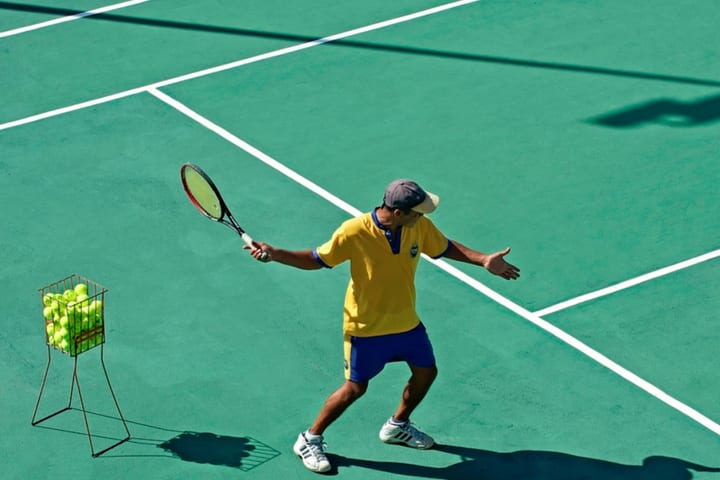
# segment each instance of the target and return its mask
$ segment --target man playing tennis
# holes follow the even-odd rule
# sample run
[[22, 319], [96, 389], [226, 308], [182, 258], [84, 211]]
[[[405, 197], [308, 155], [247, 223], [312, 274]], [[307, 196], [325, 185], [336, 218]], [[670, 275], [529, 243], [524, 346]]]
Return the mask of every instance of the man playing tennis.
[[490, 272], [509, 280], [519, 278], [519, 268], [504, 261], [510, 248], [491, 254], [485, 254], [466, 247], [456, 241], [447, 239], [425, 215], [435, 211], [440, 199], [411, 180], [401, 179], [392, 182], [386, 189], [382, 205], [370, 212], [344, 222], [326, 243], [312, 250], [288, 251], [260, 242], [245, 247], [253, 257], [263, 262], [273, 261], [303, 269], [331, 268], [349, 260], [351, 276], [345, 298], [343, 330], [344, 336], [345, 382], [329, 396], [313, 424], [299, 435], [293, 449], [309, 470], [326, 473], [331, 466], [324, 452], [323, 435], [327, 427], [333, 422], [356, 400], [366, 392], [369, 381], [381, 371], [387, 362], [404, 361], [409, 365], [411, 376], [404, 388], [397, 410], [380, 429], [379, 437], [385, 443], [400, 443], [419, 449], [429, 449], [435, 441], [410, 423], [410, 415], [425, 396], [437, 375], [436, 363], [430, 341], [415, 309], [416, 294], [414, 278], [421, 252], [433, 258], [443, 257], [484, 267]]

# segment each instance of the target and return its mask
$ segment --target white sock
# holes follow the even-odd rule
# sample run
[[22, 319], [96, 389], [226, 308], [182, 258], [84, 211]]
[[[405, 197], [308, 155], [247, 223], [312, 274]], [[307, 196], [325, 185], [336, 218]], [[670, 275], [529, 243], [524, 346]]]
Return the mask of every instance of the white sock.
[[391, 425], [398, 426], [404, 426], [409, 422], [407, 421], [399, 421], [394, 418], [394, 416], [391, 416], [389, 420], [389, 422]]
[[321, 435], [317, 435], [310, 432], [309, 429], [304, 432], [305, 438], [309, 441], [318, 439], [322, 439], [324, 437]]

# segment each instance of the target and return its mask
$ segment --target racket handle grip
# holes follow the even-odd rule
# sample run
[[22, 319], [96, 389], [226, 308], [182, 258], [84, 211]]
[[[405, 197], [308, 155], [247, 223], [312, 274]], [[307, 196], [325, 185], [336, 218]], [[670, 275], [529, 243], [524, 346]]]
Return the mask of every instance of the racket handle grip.
[[242, 240], [249, 246], [252, 246], [253, 244], [253, 240], [247, 233], [243, 232], [241, 235]]
[[[247, 233], [243, 232], [241, 235], [242, 240], [249, 246], [253, 246], [253, 240]], [[260, 259], [264, 261], [268, 258], [268, 253], [264, 251], [263, 252], [260, 258]]]

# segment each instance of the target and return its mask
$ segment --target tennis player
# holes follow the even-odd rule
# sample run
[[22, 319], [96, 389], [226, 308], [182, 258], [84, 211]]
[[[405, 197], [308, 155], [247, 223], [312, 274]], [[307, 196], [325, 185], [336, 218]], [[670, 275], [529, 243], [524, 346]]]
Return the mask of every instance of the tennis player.
[[346, 261], [350, 262], [350, 279], [345, 298], [343, 327], [344, 337], [345, 382], [329, 396], [314, 422], [307, 430], [299, 434], [293, 449], [307, 468], [315, 472], [327, 472], [331, 467], [324, 450], [323, 435], [326, 429], [356, 400], [366, 392], [370, 380], [378, 374], [388, 362], [405, 361], [409, 367], [411, 376], [404, 388], [397, 409], [379, 430], [380, 440], [387, 443], [400, 443], [417, 449], [429, 449], [435, 444], [433, 438], [415, 427], [410, 421], [411, 414], [425, 396], [437, 375], [436, 363], [431, 343], [415, 309], [416, 297], [414, 278], [421, 252], [433, 258], [443, 257], [484, 267], [491, 273], [509, 280], [519, 278], [519, 269], [504, 260], [511, 248], [491, 254], [484, 254], [445, 237], [426, 215], [434, 211], [440, 202], [438, 196], [424, 190], [413, 180], [399, 179], [389, 184], [385, 191], [382, 205], [370, 212], [344, 222], [326, 243], [312, 250], [292, 251], [276, 248], [266, 243], [256, 242], [251, 246], [244, 246], [254, 258], [262, 262], [274, 261], [301, 269], [332, 268]]

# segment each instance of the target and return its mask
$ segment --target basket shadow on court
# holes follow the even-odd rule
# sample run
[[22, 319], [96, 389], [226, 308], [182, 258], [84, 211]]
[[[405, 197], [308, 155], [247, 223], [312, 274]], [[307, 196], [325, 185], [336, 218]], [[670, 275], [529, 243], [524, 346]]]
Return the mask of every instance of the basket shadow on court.
[[280, 454], [280, 452], [257, 440], [250, 437], [238, 437], [228, 436], [207, 432], [196, 432], [186, 431], [156, 446], [170, 453], [178, 459], [191, 462], [225, 466], [247, 471], [267, 462]]
[[[221, 466], [247, 471], [254, 469], [280, 455], [279, 451], [264, 443], [250, 436], [240, 436], [222, 435], [210, 432], [201, 432], [185, 430], [171, 429], [125, 419], [131, 430], [131, 438], [119, 448], [102, 455], [99, 459], [138, 457], [160, 457], [196, 463]], [[97, 412], [87, 411], [86, 413], [91, 420], [104, 421], [106, 428], [122, 420], [118, 417]], [[85, 435], [84, 432], [68, 428], [67, 424], [54, 426], [50, 423], [35, 428], [51, 430], [78, 435]], [[98, 433], [93, 435], [94, 440], [117, 441], [114, 434]], [[81, 411], [76, 408], [68, 408], [76, 414]]]

